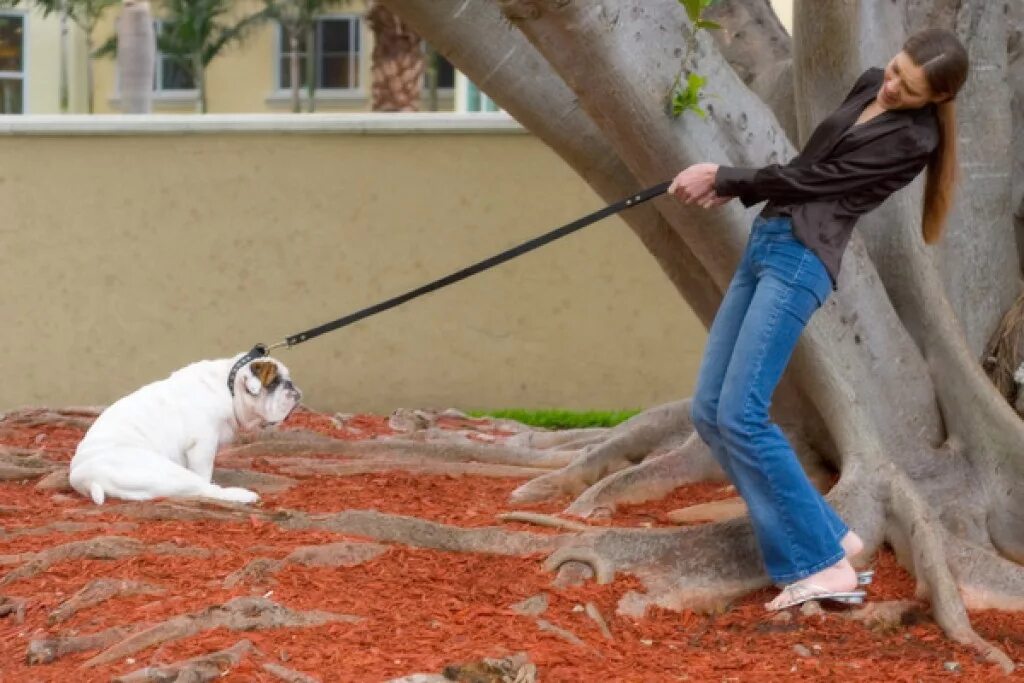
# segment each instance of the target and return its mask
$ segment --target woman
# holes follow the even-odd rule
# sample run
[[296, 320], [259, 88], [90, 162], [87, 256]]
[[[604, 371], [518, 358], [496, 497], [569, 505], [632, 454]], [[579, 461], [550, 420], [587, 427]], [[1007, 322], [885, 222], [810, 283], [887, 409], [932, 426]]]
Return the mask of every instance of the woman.
[[783, 591], [765, 607], [776, 611], [811, 600], [862, 601], [857, 574], [848, 560], [864, 547], [808, 480], [789, 443], [767, 414], [771, 397], [803, 328], [835, 287], [842, 255], [856, 221], [927, 168], [922, 234], [927, 244], [939, 240], [954, 191], [956, 163], [955, 98], [967, 77], [968, 54], [953, 33], [932, 28], [913, 35], [884, 69], [872, 68], [863, 73], [842, 105], [816, 128], [802, 153], [788, 164], [747, 170], [701, 162], [678, 173], [668, 192], [685, 202], [711, 209], [737, 196], [745, 206], [769, 200], [755, 222], [744, 255], [711, 326], [692, 404], [693, 424], [747, 503], [767, 571]]

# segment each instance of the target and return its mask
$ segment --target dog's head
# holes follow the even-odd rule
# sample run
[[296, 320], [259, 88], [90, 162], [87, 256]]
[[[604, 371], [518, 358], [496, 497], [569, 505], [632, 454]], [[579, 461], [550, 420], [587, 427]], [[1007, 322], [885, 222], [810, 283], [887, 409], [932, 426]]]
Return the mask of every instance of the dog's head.
[[274, 425], [283, 421], [301, 401], [302, 393], [291, 381], [288, 370], [284, 364], [277, 360], [269, 357], [261, 357], [246, 364], [239, 369], [234, 380], [234, 403], [236, 415], [244, 427]]

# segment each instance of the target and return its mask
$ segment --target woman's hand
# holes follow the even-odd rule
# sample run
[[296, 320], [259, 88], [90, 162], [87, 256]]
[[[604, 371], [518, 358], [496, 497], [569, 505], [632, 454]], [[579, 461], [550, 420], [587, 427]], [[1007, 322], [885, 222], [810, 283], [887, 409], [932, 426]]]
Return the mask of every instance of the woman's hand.
[[731, 197], [719, 197], [714, 191], [714, 184], [719, 165], [711, 163], [699, 163], [690, 166], [677, 175], [668, 189], [668, 193], [687, 204], [697, 204], [705, 208], [712, 208], [728, 202]]

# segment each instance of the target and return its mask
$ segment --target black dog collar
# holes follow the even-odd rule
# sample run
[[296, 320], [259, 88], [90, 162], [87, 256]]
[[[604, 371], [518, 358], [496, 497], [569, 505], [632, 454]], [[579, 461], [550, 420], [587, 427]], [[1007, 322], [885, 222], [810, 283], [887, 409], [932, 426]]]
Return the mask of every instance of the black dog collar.
[[265, 357], [268, 353], [267, 347], [262, 344], [257, 344], [248, 352], [239, 359], [232, 367], [228, 375], [227, 384], [229, 391], [232, 397], [234, 396], [234, 381], [238, 371], [248, 363], [259, 358]]

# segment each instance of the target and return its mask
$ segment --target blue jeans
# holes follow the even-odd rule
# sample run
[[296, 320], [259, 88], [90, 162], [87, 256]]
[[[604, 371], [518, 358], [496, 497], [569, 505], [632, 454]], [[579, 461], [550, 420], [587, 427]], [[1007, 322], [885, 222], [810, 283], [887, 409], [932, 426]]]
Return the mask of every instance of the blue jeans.
[[789, 217], [756, 219], [745, 252], [710, 329], [692, 403], [692, 422], [747, 504], [767, 572], [776, 583], [791, 583], [837, 563], [844, 555], [839, 542], [849, 529], [810, 482], [782, 431], [770, 420], [769, 409], [772, 395], [804, 327], [832, 290], [831, 277], [818, 257], [793, 237]]

